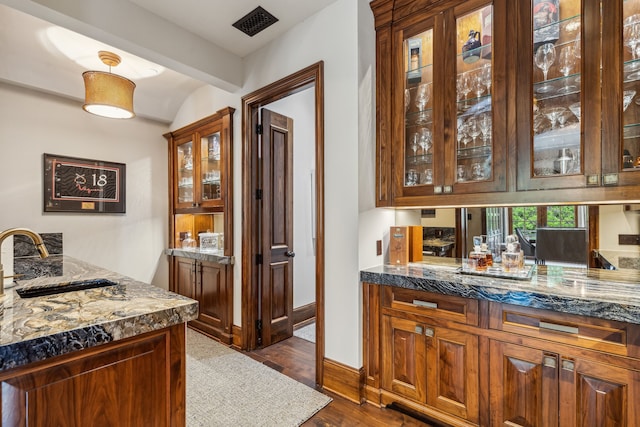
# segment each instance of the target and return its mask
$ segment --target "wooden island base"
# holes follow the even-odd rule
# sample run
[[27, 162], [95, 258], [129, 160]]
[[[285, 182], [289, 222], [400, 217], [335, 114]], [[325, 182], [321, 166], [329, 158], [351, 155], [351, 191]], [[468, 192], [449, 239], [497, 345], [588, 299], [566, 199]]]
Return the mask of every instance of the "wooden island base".
[[4, 372], [0, 375], [2, 399], [2, 426], [86, 426], [93, 425], [116, 426], [185, 426], [185, 377], [186, 373], [185, 338], [185, 323], [45, 360]]

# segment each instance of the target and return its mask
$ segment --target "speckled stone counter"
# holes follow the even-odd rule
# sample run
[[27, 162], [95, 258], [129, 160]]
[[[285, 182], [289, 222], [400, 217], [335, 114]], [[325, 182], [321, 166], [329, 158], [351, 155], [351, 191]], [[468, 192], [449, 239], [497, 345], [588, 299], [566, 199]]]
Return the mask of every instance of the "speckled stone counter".
[[360, 272], [360, 278], [362, 282], [420, 290], [455, 296], [506, 303], [625, 322], [640, 324], [640, 273], [589, 269], [568, 268], [557, 266], [537, 266], [530, 280], [514, 280], [463, 274], [454, 270], [460, 265], [453, 262], [445, 264], [411, 263], [406, 266], [377, 266]]
[[[1, 297], [0, 336], [0, 371], [64, 354], [115, 341], [193, 320], [197, 317], [198, 303], [193, 300], [66, 256], [60, 256], [50, 262], [62, 262], [62, 276], [40, 278], [18, 281], [13, 288], [5, 289], [5, 295]], [[109, 279], [118, 285], [31, 298], [21, 298], [14, 289], [97, 278]], [[49, 262], [44, 258], [43, 263]]]
[[224, 256], [222, 252], [202, 251], [199, 249], [188, 250], [176, 248], [165, 249], [165, 255], [189, 258], [202, 261], [215, 262], [221, 264], [234, 264], [234, 256]]

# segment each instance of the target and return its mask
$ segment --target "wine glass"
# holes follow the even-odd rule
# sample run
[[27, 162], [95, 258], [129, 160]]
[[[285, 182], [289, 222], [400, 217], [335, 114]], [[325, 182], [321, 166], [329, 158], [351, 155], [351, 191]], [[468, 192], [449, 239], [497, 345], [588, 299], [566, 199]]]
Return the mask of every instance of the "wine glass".
[[491, 133], [492, 125], [492, 121], [491, 117], [489, 113], [486, 113], [481, 116], [479, 125], [482, 133], [483, 146], [486, 146]]
[[431, 130], [426, 127], [424, 127], [420, 129], [420, 146], [422, 150], [423, 155], [426, 155], [431, 146], [432, 134]]
[[430, 98], [430, 85], [426, 84], [420, 84], [417, 91], [416, 98], [415, 102], [420, 111], [420, 115], [416, 123], [422, 124], [427, 122], [425, 107], [428, 102]]
[[634, 71], [640, 69], [640, 63], [636, 61], [638, 58], [638, 53], [637, 46], [640, 41], [640, 15], [635, 14], [625, 18], [623, 25], [623, 34], [624, 44], [630, 51], [632, 55], [632, 61], [624, 67], [625, 71]]
[[481, 77], [483, 82], [486, 87], [487, 94], [490, 94], [490, 88], [492, 83], [492, 79], [491, 64], [487, 63], [482, 67], [481, 72]]
[[410, 147], [413, 152], [414, 160], [417, 153], [417, 151], [419, 147], [419, 140], [420, 138], [419, 133], [415, 132], [412, 136], [410, 143]]
[[[581, 31], [578, 31], [574, 40], [573, 45], [574, 48], [573, 51], [575, 57], [578, 63], [581, 58], [581, 49], [582, 45], [581, 40]], [[581, 76], [579, 74], [575, 79], [574, 81], [577, 85], [581, 80]]]
[[457, 91], [460, 96], [460, 99], [465, 99], [465, 103], [463, 108], [466, 109], [467, 103], [466, 99], [467, 95], [471, 90], [469, 79], [466, 73], [461, 73], [457, 79]]
[[625, 90], [623, 93], [623, 113], [627, 109], [634, 97], [637, 91], [633, 90]]
[[483, 80], [480, 72], [477, 72], [471, 77], [472, 81], [473, 89], [475, 93], [477, 98], [480, 98], [485, 89], [484, 81]]
[[558, 117], [566, 111], [566, 107], [549, 107], [551, 108], [546, 108], [542, 110], [543, 114], [548, 118], [551, 123], [551, 130], [554, 130], [556, 127], [556, 123], [558, 119]]
[[547, 75], [549, 70], [551, 66], [555, 61], [556, 57], [556, 51], [554, 43], [545, 43], [538, 48], [535, 54], [534, 61], [536, 66], [542, 70], [545, 83], [541, 86], [537, 88], [537, 92], [542, 93], [550, 92], [553, 88], [553, 86], [547, 83]]
[[578, 102], [571, 104], [569, 107], [570, 111], [577, 117], [578, 121], [580, 121], [581, 111], [581, 106], [580, 102]]
[[406, 116], [407, 113], [410, 105], [410, 91], [409, 89], [405, 89], [404, 92], [404, 99], [405, 119], [405, 124], [409, 123], [408, 122], [408, 120]]
[[465, 125], [464, 121], [460, 120], [457, 128], [457, 132], [456, 136], [458, 144], [458, 148], [460, 149], [461, 143], [464, 144], [465, 148], [467, 143], [465, 140], [466, 135], [465, 134]]
[[561, 50], [558, 61], [560, 71], [565, 76], [564, 82], [564, 86], [558, 90], [558, 93], [567, 93], [571, 91], [576, 89], [576, 85], [569, 85], [568, 77], [575, 65], [576, 60], [575, 55], [573, 50], [573, 46], [569, 45], [565, 45]]
[[457, 167], [457, 181], [460, 182], [465, 181], [465, 169], [464, 165], [459, 164]]
[[475, 148], [476, 145], [476, 138], [481, 134], [481, 130], [479, 125], [478, 123], [478, 119], [474, 117], [473, 117], [469, 119], [467, 123], [469, 136], [473, 139], [473, 144]]

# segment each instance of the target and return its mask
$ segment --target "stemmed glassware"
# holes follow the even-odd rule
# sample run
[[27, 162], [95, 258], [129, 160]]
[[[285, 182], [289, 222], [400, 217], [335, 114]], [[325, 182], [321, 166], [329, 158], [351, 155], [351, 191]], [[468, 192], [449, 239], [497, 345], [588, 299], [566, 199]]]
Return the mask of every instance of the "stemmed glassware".
[[551, 66], [555, 61], [556, 57], [556, 51], [554, 43], [545, 43], [538, 48], [535, 54], [534, 59], [535, 65], [540, 68], [543, 73], [545, 83], [541, 86], [537, 88], [537, 92], [542, 93], [550, 92], [553, 88], [553, 86], [547, 83], [547, 75], [549, 70]]
[[480, 72], [481, 77], [483, 82], [486, 87], [487, 94], [490, 94], [490, 89], [492, 82], [491, 64], [487, 62], [482, 68]]
[[420, 129], [420, 147], [422, 148], [422, 152], [423, 156], [425, 156], [430, 148], [431, 147], [432, 133], [430, 129], [426, 127], [424, 127]]
[[477, 72], [471, 77], [472, 81], [473, 89], [475, 93], [477, 98], [480, 98], [485, 89], [484, 80], [483, 82], [482, 76], [480, 72]]
[[465, 131], [466, 133], [466, 125], [464, 121], [460, 120], [459, 124], [457, 128], [457, 135], [456, 135], [458, 143], [458, 148], [460, 149], [461, 142], [465, 147], [466, 148], [467, 143], [466, 136]]
[[476, 139], [481, 133], [481, 129], [478, 123], [478, 119], [474, 117], [471, 118], [467, 120], [467, 130], [469, 135], [473, 140], [473, 144], [475, 148], [476, 145]]
[[426, 84], [420, 84], [418, 87], [415, 101], [416, 105], [419, 109], [420, 113], [419, 117], [416, 123], [423, 124], [427, 122], [427, 120], [425, 108], [430, 98], [430, 85], [425, 83]]
[[[638, 51], [637, 47], [640, 42], [640, 15], [635, 14], [625, 18], [623, 25], [623, 32], [624, 44], [631, 52], [633, 61], [625, 66], [625, 71], [634, 71], [640, 69], [640, 62], [636, 61], [638, 58]], [[638, 78], [635, 72], [629, 79], [633, 80]]]
[[581, 106], [580, 102], [578, 102], [571, 104], [569, 107], [570, 111], [577, 117], [578, 121], [580, 121], [581, 111]]
[[412, 135], [412, 137], [410, 143], [410, 147], [413, 152], [414, 160], [417, 153], [417, 151], [419, 147], [420, 136], [417, 132]]
[[489, 113], [486, 113], [481, 116], [479, 125], [482, 133], [483, 146], [486, 146], [490, 136], [492, 128], [492, 121], [491, 117]]
[[551, 108], [546, 108], [542, 110], [543, 114], [548, 118], [551, 123], [551, 130], [555, 130], [556, 126], [556, 123], [560, 115], [564, 114], [567, 108], [563, 107], [549, 107]]
[[466, 109], [467, 107], [467, 103], [466, 99], [467, 95], [471, 90], [469, 79], [468, 75], [465, 73], [461, 73], [457, 79], [457, 91], [460, 96], [460, 99], [465, 99], [465, 103], [463, 108]]
[[561, 50], [558, 61], [560, 70], [565, 77], [564, 82], [564, 86], [557, 91], [560, 93], [567, 93], [572, 91], [576, 89], [576, 85], [568, 85], [568, 77], [575, 65], [576, 59], [573, 46], [569, 45], [565, 45]]
[[623, 93], [623, 112], [626, 111], [626, 110], [633, 99], [637, 91], [633, 90], [625, 90]]

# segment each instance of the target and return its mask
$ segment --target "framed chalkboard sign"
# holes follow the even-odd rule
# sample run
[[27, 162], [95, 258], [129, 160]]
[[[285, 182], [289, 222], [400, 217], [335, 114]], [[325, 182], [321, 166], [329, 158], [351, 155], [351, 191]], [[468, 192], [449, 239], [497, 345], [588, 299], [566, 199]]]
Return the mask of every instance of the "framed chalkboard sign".
[[55, 155], [45, 153], [43, 170], [44, 184], [44, 212], [125, 213], [125, 164]]

